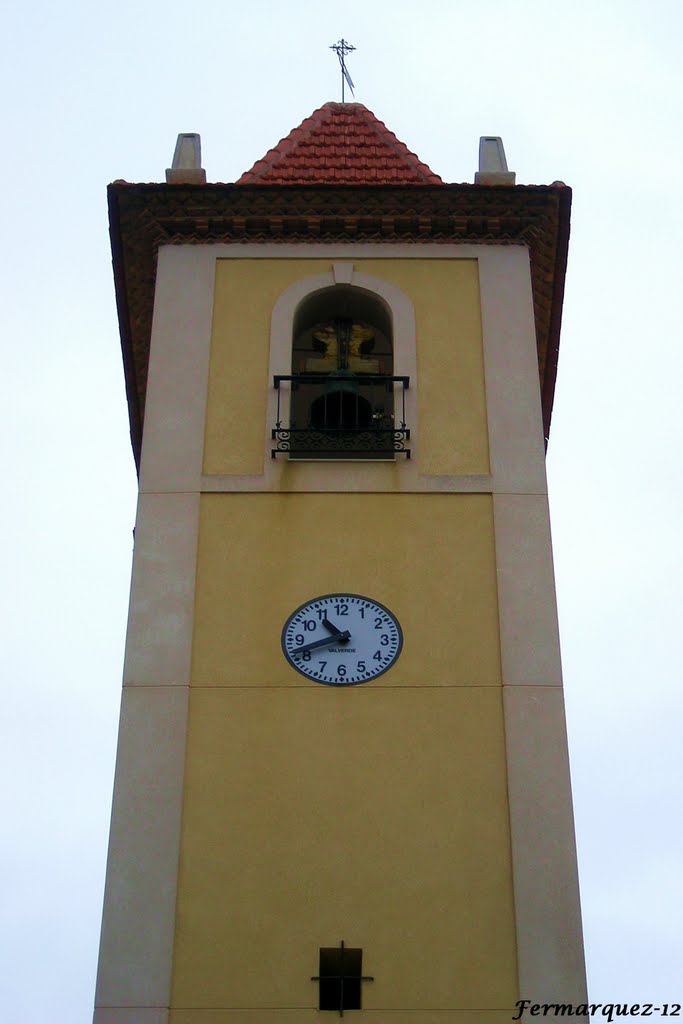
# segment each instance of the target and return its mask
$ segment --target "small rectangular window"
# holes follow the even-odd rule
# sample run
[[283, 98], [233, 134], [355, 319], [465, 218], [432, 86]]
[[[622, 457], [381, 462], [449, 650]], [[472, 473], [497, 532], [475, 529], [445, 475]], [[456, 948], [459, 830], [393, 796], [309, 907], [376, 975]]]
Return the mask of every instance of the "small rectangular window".
[[361, 1009], [362, 949], [348, 948], [342, 944], [339, 948], [320, 948], [319, 983], [319, 1010], [334, 1010], [340, 1012], [351, 1009]]

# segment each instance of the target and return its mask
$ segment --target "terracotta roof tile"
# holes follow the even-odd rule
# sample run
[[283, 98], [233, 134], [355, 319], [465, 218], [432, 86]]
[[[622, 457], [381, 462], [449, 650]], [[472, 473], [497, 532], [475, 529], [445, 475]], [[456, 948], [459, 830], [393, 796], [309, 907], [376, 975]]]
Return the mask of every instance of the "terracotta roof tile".
[[359, 185], [386, 184], [443, 184], [442, 179], [423, 163], [362, 104], [330, 102], [321, 107], [282, 140], [237, 181], [238, 185], [253, 184], [348, 184]]

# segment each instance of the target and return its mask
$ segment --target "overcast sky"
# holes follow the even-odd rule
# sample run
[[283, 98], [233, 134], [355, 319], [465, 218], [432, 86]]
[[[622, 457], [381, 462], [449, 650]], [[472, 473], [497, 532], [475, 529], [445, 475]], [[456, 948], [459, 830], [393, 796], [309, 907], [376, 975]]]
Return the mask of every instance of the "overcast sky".
[[3, 111], [1, 288], [3, 471], [2, 673], [5, 711], [0, 740], [4, 808], [0, 821], [0, 1016], [13, 1024], [87, 1024], [91, 1019], [114, 759], [135, 508], [135, 474], [129, 439], [108, 238], [105, 187], [111, 180], [162, 181], [179, 132], [198, 131], [209, 181], [232, 181], [323, 102], [340, 98], [338, 64], [328, 47], [343, 35], [358, 48], [348, 62], [360, 100], [446, 181], [473, 181], [480, 134], [502, 135], [518, 183], [568, 182], [575, 194], [557, 390], [548, 465], [589, 981], [593, 1001], [683, 1003], [683, 892], [681, 626], [682, 280], [681, 132], [683, 3], [666, 0], [434, 2], [267, 2], [120, 0], [114, 5], [39, 2], [5, 9], [0, 77]]

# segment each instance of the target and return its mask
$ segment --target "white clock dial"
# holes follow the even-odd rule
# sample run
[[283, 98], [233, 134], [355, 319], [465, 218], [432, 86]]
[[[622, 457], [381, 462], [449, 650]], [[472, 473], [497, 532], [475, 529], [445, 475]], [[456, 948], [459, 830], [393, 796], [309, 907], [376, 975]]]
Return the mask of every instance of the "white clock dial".
[[333, 594], [316, 598], [301, 606], [289, 617], [282, 631], [282, 648], [285, 656], [295, 670], [312, 680], [329, 685], [342, 686], [362, 683], [380, 676], [395, 663], [401, 651], [403, 642], [402, 630], [395, 616], [384, 606], [373, 600], [354, 594]]

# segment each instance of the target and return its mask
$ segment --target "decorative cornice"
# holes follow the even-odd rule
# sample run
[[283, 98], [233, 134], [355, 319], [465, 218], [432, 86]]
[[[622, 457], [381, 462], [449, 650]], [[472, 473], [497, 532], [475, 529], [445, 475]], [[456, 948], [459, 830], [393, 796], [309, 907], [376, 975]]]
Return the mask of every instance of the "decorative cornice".
[[108, 188], [113, 263], [133, 448], [137, 465], [140, 457], [158, 247], [162, 244], [184, 244], [258, 242], [353, 242], [525, 244], [530, 254], [544, 428], [548, 437], [554, 392], [568, 244], [571, 190], [560, 183], [549, 186], [488, 186], [466, 184], [425, 186], [274, 186], [129, 184], [117, 181]]

